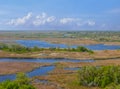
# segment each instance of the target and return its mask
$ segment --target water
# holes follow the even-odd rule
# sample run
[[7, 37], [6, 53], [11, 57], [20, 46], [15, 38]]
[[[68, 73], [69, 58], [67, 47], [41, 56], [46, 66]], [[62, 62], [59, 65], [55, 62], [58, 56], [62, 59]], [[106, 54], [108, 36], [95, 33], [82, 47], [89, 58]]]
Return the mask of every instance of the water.
[[[94, 60], [82, 60], [68, 59], [21, 59], [17, 58], [19, 59], [11, 58], [0, 58], [0, 62], [28, 62], [43, 63], [49, 63], [64, 62], [94, 62]], [[41, 67], [37, 68], [30, 72], [27, 72], [26, 75], [31, 78], [31, 77], [38, 76], [47, 75], [47, 73], [53, 70], [54, 70], [55, 66], [48, 66], [44, 67]], [[0, 75], [0, 82], [10, 79], [8, 80], [14, 80], [16, 78], [16, 74], [10, 74], [8, 75]]]
[[47, 73], [51, 71], [56, 67], [54, 66], [48, 66], [44, 67], [40, 67], [30, 72], [27, 73], [26, 72], [27, 76], [31, 78], [31, 77], [38, 76], [47, 75]]
[[[68, 59], [29, 59], [31, 58], [27, 59], [23, 59], [17, 58], [18, 59], [12, 58], [0, 58], [0, 62], [29, 62], [44, 63], [49, 63], [64, 62], [94, 62], [94, 60], [86, 60], [88, 59], [84, 60], [80, 60]], [[33, 40], [16, 40], [16, 42], [24, 46], [28, 47], [32, 47], [37, 46], [43, 48], [55, 47], [64, 48], [68, 48], [68, 46], [64, 44], [54, 44], [43, 41]], [[54, 66], [47, 66], [45, 67], [40, 67], [30, 72], [26, 73], [28, 77], [31, 77], [29, 78], [36, 76], [48, 75], [46, 74], [51, 71], [56, 67]], [[92, 50], [113, 50], [120, 49], [120, 46], [112, 45], [97, 44], [95, 45], [83, 45], [83, 46], [88, 48]], [[10, 79], [8, 80], [14, 80], [16, 78], [16, 74], [12, 74], [8, 75], [1, 75], [0, 78], [0, 82]], [[65, 70], [77, 70], [80, 68], [65, 68]], [[78, 47], [75, 45], [73, 46], [69, 46], [72, 48]]]
[[[25, 74], [30, 78], [36, 76], [48, 75], [47, 74], [47, 73], [53, 70], [54, 70], [55, 66], [47, 66], [43, 67], [40, 67], [36, 69], [32, 70], [34, 71], [28, 72]], [[0, 82], [2, 82], [6, 80], [14, 80], [16, 78], [16, 74], [11, 74], [7, 75], [0, 75]]]
[[85, 47], [92, 50], [113, 50], [120, 49], [120, 46], [118, 45], [107, 45], [101, 44], [97, 44], [95, 45], [87, 45], [83, 47]]
[[[16, 40], [17, 43], [26, 47], [32, 47], [36, 46], [42, 48], [57, 48], [55, 47], [62, 48], [68, 48], [68, 45], [62, 44], [55, 44], [44, 41], [32, 40]], [[70, 47], [75, 48], [77, 46], [72, 46]]]
[[16, 78], [16, 74], [10, 74], [6, 75], [0, 75], [0, 82], [2, 82], [6, 80], [14, 80]]
[[77, 70], [81, 69], [76, 67], [74, 68], [63, 68], [66, 70], [74, 70], [72, 71]]
[[0, 58], [0, 62], [29, 62], [42, 63], [50, 63], [63, 62], [93, 62], [95, 61], [91, 59], [90, 61], [89, 59], [83, 60], [69, 59], [29, 59], [31, 58], [27, 59], [23, 59], [19, 58], [18, 59], [12, 58]]
[[[16, 40], [17, 43], [26, 47], [32, 47], [37, 46], [41, 48], [49, 48], [53, 47], [53, 48], [57, 47], [62, 48], [68, 48], [68, 47], [72, 48], [76, 48], [78, 46], [76, 45], [70, 46], [63, 44], [55, 44], [44, 41], [32, 40]], [[89, 49], [94, 50], [113, 50], [120, 49], [120, 45], [108, 45], [100, 44], [97, 44], [93, 45], [80, 45], [83, 46]]]

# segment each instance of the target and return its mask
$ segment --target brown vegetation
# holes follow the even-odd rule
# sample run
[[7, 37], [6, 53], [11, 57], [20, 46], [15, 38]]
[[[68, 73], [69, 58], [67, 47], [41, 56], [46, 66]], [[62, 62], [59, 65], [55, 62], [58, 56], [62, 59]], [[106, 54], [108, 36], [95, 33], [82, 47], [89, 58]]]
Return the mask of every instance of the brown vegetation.
[[41, 66], [46, 66], [51, 64], [44, 63], [46, 64], [41, 63], [43, 64], [39, 63], [35, 63], [23, 62], [0, 62], [0, 75], [9, 74], [13, 74], [21, 72], [25, 72], [32, 71], [32, 70]]
[[10, 57], [8, 58], [12, 57], [10, 58], [62, 58], [77, 59], [82, 59], [80, 60], [85, 59], [98, 59], [96, 60], [101, 59], [113, 59], [120, 58], [120, 50], [105, 50], [101, 51], [94, 51], [93, 55], [92, 53], [84, 52], [66, 52], [62, 51], [64, 52], [52, 51], [44, 51], [36, 52], [24, 53], [20, 54], [7, 52], [1, 51], [0, 52], [0, 58]]
[[37, 89], [54, 89], [55, 88], [51, 88], [49, 87], [49, 88], [47, 87], [49, 86], [53, 86], [56, 87], [55, 89], [101, 89], [97, 87], [88, 87], [80, 86], [77, 82], [78, 80], [77, 73], [67, 74], [66, 73], [64, 70], [65, 73], [63, 74], [60, 73], [60, 72], [57, 74], [52, 74], [47, 76], [39, 77], [41, 76], [36, 77], [37, 79], [44, 80], [48, 80], [48, 83], [47, 84], [48, 86], [46, 86], [46, 84], [42, 84], [43, 87], [44, 85], [44, 88], [41, 88], [41, 84], [42, 83], [38, 83], [36, 84], [35, 82], [34, 86], [38, 88]]
[[80, 62], [76, 63], [68, 62], [61, 62], [56, 65], [59, 65], [60, 67], [60, 65], [65, 67], [69, 67], [72, 68], [77, 67], [90, 66], [100, 66], [113, 65], [120, 65], [120, 59], [115, 59], [111, 60], [97, 60], [94, 62]]
[[70, 38], [42, 38], [39, 40], [43, 40], [51, 43], [63, 44], [67, 44], [68, 46], [71, 45], [78, 45], [85, 44], [83, 45], [94, 44], [98, 44], [100, 43], [94, 40], [86, 39]]
[[100, 44], [113, 45], [120, 45], [120, 42], [101, 42], [90, 39], [86, 39], [72, 38], [41, 38], [40, 40], [46, 41], [52, 43], [62, 44], [73, 45], [85, 45], [96, 44]]

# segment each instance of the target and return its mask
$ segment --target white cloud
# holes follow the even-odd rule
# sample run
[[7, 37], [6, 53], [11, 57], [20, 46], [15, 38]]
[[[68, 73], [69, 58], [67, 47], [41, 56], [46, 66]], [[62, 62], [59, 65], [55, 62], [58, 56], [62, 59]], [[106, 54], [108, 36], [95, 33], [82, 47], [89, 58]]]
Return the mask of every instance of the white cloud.
[[96, 22], [91, 20], [83, 20], [79, 18], [62, 18], [61, 20], [60, 18], [60, 23], [65, 25], [68, 24], [73, 23], [71, 24], [76, 24], [78, 26], [85, 26], [83, 25], [93, 26], [97, 23]]
[[77, 26], [85, 26], [85, 25], [89, 26], [93, 26], [97, 23], [96, 22], [91, 20], [86, 20], [88, 21], [82, 21], [77, 23]]
[[13, 19], [6, 24], [13, 25], [22, 25], [26, 23], [32, 16], [32, 13], [28, 13], [27, 15], [21, 18]]
[[37, 27], [45, 25], [45, 26], [49, 25], [50, 26], [55, 26], [56, 28], [56, 25], [61, 26], [66, 26], [64, 25], [69, 26], [79, 26], [77, 27], [84, 26], [95, 26], [96, 22], [91, 20], [86, 20], [79, 18], [69, 18], [71, 17], [63, 18], [57, 18], [54, 16], [50, 16], [45, 13], [43, 13], [39, 15], [32, 15], [32, 13], [29, 13], [25, 16], [20, 18], [9, 20], [11, 21], [7, 21], [7, 25], [16, 26], [22, 25], [27, 26], [31, 26], [35, 27], [33, 26]]
[[64, 18], [60, 19], [60, 21], [61, 24], [66, 24], [79, 21], [81, 19], [75, 18]]
[[94, 26], [96, 24], [95, 21], [92, 21], [88, 20], [87, 23], [89, 26]]
[[35, 20], [33, 21], [33, 25], [38, 26], [39, 25], [43, 25], [47, 23], [51, 23], [51, 22], [55, 21], [56, 17], [54, 16], [47, 16], [47, 14], [46, 13], [42, 13], [42, 15], [40, 15], [36, 16]]

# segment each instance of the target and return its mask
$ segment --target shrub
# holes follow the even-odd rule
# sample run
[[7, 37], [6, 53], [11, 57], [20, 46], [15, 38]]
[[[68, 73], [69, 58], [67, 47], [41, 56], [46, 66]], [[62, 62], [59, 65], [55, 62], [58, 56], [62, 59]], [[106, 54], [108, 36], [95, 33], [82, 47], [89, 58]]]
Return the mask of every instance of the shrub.
[[104, 88], [105, 89], [120, 89], [120, 84], [117, 85], [113, 83], [109, 85]]
[[116, 84], [120, 84], [120, 66], [105, 66], [101, 67], [85, 67], [81, 68], [81, 70], [79, 72], [79, 82], [81, 85], [88, 86], [95, 86], [104, 87], [112, 83]]
[[77, 48], [53, 48], [55, 47], [47, 48], [40, 48], [36, 46], [32, 48], [25, 47], [20, 45], [12, 45], [0, 44], [0, 50], [11, 52], [20, 53], [33, 52], [46, 50], [55, 51], [63, 51], [76, 52], [86, 52], [93, 53], [93, 51], [86, 48], [82, 46], [78, 46]]
[[35, 89], [30, 83], [30, 81], [24, 73], [19, 73], [21, 74], [17, 74], [16, 80], [12, 81], [8, 80], [1, 83], [0, 84], [0, 89]]

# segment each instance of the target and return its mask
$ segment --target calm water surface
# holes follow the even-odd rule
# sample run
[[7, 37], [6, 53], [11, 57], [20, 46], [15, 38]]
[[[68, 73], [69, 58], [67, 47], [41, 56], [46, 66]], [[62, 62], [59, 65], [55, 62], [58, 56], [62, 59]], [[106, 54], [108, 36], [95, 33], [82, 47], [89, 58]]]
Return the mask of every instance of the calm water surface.
[[[44, 41], [32, 40], [16, 40], [17, 43], [24, 46], [28, 47], [32, 47], [37, 46], [41, 48], [47, 48], [54, 47], [65, 48], [72, 47], [70, 48], [75, 48], [78, 46], [76, 45], [70, 46], [63, 44], [55, 44]], [[83, 46], [92, 50], [113, 50], [120, 49], [120, 45], [108, 45], [100, 44], [97, 44], [93, 45], [80, 45]]]
[[63, 62], [94, 62], [94, 60], [90, 59], [83, 60], [69, 59], [41, 59], [43, 58], [37, 59], [32, 59], [28, 58], [30, 59], [26, 59], [16, 58], [18, 59], [12, 58], [0, 58], [0, 62], [29, 62], [42, 63], [50, 63]]

